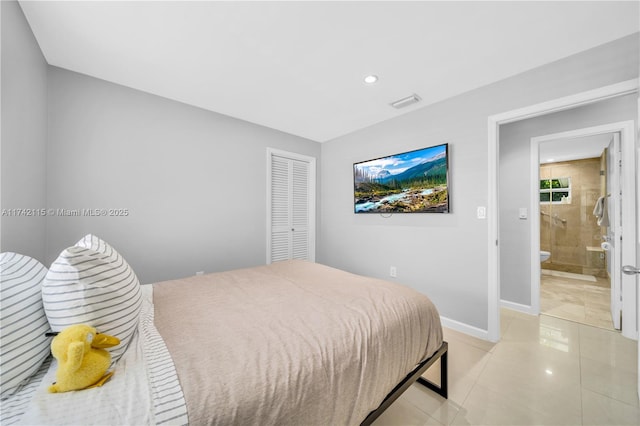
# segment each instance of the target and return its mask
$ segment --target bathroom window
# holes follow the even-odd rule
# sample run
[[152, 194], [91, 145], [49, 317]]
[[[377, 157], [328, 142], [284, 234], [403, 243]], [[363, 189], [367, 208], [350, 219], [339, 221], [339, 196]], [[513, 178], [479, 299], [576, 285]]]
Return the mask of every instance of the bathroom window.
[[541, 179], [540, 182], [540, 203], [557, 204], [567, 204], [571, 202], [571, 180], [568, 176], [563, 178]]

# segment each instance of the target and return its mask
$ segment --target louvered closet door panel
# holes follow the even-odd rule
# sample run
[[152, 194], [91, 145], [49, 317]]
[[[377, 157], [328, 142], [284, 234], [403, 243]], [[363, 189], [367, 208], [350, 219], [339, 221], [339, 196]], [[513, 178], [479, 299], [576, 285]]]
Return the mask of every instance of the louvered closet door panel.
[[308, 163], [302, 161], [292, 160], [292, 198], [291, 203], [292, 225], [292, 257], [295, 259], [308, 259], [309, 250], [308, 249], [309, 242], [308, 233], [309, 224], [308, 181], [309, 167]]
[[272, 232], [271, 253], [271, 261], [274, 262], [290, 259], [290, 236], [289, 232]]
[[272, 262], [291, 259], [315, 260], [315, 234], [314, 230], [315, 214], [315, 159], [294, 154], [270, 152], [268, 160], [270, 169], [269, 184], [270, 209], [268, 223], [268, 252], [267, 261]]
[[290, 203], [291, 195], [290, 160], [276, 156], [272, 156], [271, 163], [271, 261], [275, 261], [285, 260], [291, 258], [291, 222]]
[[309, 256], [308, 249], [308, 236], [307, 231], [297, 231], [297, 230], [293, 233], [292, 250], [292, 259], [299, 259], [308, 260]]

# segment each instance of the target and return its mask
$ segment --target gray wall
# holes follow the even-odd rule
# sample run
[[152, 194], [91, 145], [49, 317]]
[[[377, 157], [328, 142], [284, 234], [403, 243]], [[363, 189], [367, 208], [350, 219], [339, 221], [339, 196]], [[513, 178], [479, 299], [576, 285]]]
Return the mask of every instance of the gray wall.
[[[487, 120], [490, 115], [638, 77], [638, 34], [616, 41], [444, 101], [323, 144], [321, 169], [322, 185], [322, 221], [320, 232], [323, 238], [318, 257], [321, 262], [366, 275], [389, 278], [389, 265], [397, 266], [397, 280], [429, 295], [443, 316], [481, 330], [487, 330], [488, 318], [487, 247], [488, 221], [476, 219], [476, 206], [487, 206], [488, 190], [487, 149]], [[445, 142], [450, 144], [451, 214], [396, 214], [388, 218], [377, 215], [354, 215], [353, 210], [353, 185], [352, 166], [354, 162], [433, 145]]]
[[500, 126], [500, 191], [499, 195], [500, 205], [500, 245], [501, 285], [500, 292], [502, 300], [527, 306], [531, 305], [530, 255], [532, 237], [530, 233], [530, 220], [537, 219], [531, 217], [527, 220], [519, 220], [518, 209], [522, 207], [529, 209], [531, 185], [538, 185], [530, 181], [531, 166], [530, 161], [530, 142], [532, 137], [540, 136], [610, 123], [636, 119], [637, 95], [632, 94], [561, 112]]
[[[47, 66], [35, 39], [17, 2], [13, 1], [1, 1], [0, 5], [1, 11], [1, 100], [0, 193], [0, 209], [39, 209], [46, 207], [45, 181], [47, 114]], [[44, 263], [46, 234], [44, 217], [14, 216], [2, 216], [0, 226], [0, 251], [13, 251], [28, 255]]]
[[48, 217], [47, 262], [53, 261], [60, 251], [90, 232], [103, 238], [119, 250], [132, 266], [143, 283], [186, 276], [202, 270], [209, 272], [266, 263], [266, 148], [271, 147], [320, 158], [320, 145], [315, 142], [61, 69], [49, 67], [49, 130], [47, 195], [48, 207], [56, 209], [129, 209], [127, 217]]

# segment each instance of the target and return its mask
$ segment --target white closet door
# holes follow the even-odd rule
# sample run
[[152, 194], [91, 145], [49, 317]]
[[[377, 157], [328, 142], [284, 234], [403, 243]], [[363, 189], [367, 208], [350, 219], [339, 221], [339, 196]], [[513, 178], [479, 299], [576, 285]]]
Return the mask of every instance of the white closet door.
[[290, 210], [290, 162], [285, 158], [279, 157], [275, 155], [271, 157], [271, 189], [270, 193], [271, 199], [271, 246], [270, 261], [276, 261], [290, 259], [290, 249], [291, 245], [290, 240], [291, 219]]
[[290, 259], [302, 259], [315, 261], [315, 158], [268, 149], [268, 208], [267, 263]]
[[308, 233], [309, 227], [309, 202], [308, 198], [309, 164], [298, 160], [291, 160], [292, 173], [291, 174], [291, 185], [292, 189], [291, 204], [291, 258], [309, 260], [309, 237]]

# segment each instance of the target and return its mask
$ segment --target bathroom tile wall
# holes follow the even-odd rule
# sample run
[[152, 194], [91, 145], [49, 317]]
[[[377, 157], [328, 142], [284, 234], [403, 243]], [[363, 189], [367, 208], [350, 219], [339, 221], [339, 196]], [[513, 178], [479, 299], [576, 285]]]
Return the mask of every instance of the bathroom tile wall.
[[600, 248], [602, 230], [597, 224], [593, 211], [596, 201], [602, 195], [601, 182], [601, 157], [587, 159], [545, 164], [540, 166], [540, 178], [564, 178], [569, 177], [571, 181], [571, 200], [565, 204], [557, 204], [541, 203], [540, 229], [541, 233], [540, 240], [541, 250], [551, 251], [551, 258], [542, 264], [542, 268], [568, 272], [606, 277], [606, 268], [604, 255]]

